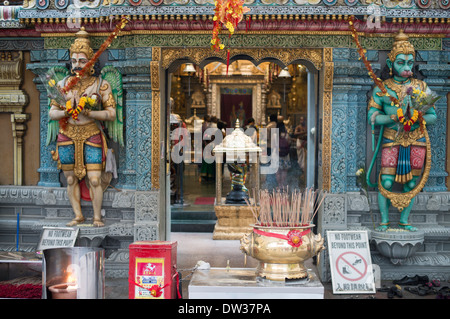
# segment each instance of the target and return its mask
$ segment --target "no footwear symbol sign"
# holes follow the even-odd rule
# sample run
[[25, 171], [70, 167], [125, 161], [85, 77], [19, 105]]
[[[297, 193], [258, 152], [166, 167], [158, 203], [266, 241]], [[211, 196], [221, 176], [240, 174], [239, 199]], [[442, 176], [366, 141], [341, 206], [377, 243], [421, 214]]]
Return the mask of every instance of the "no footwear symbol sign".
[[353, 252], [345, 252], [338, 256], [336, 263], [336, 269], [339, 275], [343, 278], [350, 281], [356, 281], [360, 280], [366, 276], [368, 267], [367, 262], [364, 257], [357, 253]]
[[368, 240], [367, 231], [327, 231], [328, 247], [332, 279], [333, 293], [337, 294], [340, 293], [354, 294], [369, 293], [375, 293], [375, 288], [370, 251]]

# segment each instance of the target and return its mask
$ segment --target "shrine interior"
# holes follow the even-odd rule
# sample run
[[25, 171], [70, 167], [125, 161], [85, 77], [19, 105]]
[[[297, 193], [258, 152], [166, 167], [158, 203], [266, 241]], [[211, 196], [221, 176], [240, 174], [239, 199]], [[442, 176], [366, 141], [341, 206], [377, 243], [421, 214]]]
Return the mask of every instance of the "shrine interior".
[[[236, 60], [227, 67], [226, 63], [220, 62], [209, 63], [202, 68], [193, 64], [181, 64], [170, 76], [170, 96], [173, 100], [170, 118], [170, 132], [184, 123], [191, 136], [191, 161], [180, 164], [170, 161], [170, 174], [172, 231], [195, 230], [201, 232], [213, 231], [215, 221], [214, 209], [215, 189], [215, 168], [207, 170], [206, 163], [196, 163], [194, 157], [194, 121], [200, 121], [197, 129], [201, 130], [206, 114], [215, 119], [212, 127], [217, 127], [217, 123], [226, 130], [235, 128], [237, 118], [243, 131], [248, 129], [248, 119], [258, 118], [258, 126], [254, 122], [256, 130], [263, 128], [270, 122], [270, 115], [275, 115], [283, 121], [290, 136], [289, 166], [285, 179], [277, 179], [275, 174], [261, 176], [262, 188], [272, 190], [281, 187], [306, 188], [307, 144], [306, 136], [308, 112], [308, 84], [306, 67], [301, 64], [290, 64], [283, 73], [284, 68], [273, 62], [263, 62], [256, 66], [250, 60]], [[222, 193], [226, 194], [231, 190], [230, 175], [225, 164], [223, 174]], [[255, 86], [264, 83], [261, 101], [255, 98]], [[301, 140], [294, 132], [296, 128], [302, 130]], [[220, 90], [215, 88], [212, 95], [213, 86], [220, 82]], [[211, 114], [212, 104], [217, 112]], [[254, 189], [251, 179], [248, 186]], [[172, 146], [179, 141], [171, 141]], [[186, 66], [193, 67], [189, 72]], [[212, 142], [208, 140], [204, 143]]]

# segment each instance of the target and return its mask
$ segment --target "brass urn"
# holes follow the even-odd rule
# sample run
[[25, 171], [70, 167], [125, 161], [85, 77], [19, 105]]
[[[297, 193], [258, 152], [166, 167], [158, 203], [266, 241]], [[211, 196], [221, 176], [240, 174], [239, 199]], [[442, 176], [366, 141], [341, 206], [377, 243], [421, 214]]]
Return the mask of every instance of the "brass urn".
[[284, 281], [287, 279], [305, 279], [308, 275], [304, 262], [316, 255], [324, 248], [323, 244], [324, 240], [320, 234], [314, 235], [312, 231], [313, 224], [303, 226], [287, 227], [272, 227], [253, 225], [253, 232], [245, 235], [240, 242], [240, 250], [259, 261], [256, 272], [257, 276], [263, 278], [276, 281]]

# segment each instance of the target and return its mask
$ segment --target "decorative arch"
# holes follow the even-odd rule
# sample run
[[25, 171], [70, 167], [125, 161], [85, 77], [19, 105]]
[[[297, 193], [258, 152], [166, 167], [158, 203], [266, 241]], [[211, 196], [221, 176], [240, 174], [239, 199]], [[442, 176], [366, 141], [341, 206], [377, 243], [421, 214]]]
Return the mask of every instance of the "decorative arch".
[[[311, 48], [312, 49], [299, 48], [295, 49], [267, 48], [232, 48], [230, 51], [230, 60], [233, 60], [240, 56], [247, 56], [251, 58], [256, 65], [268, 59], [276, 59], [286, 66], [292, 63], [293, 61], [301, 59], [311, 62], [317, 70], [322, 69], [323, 63], [323, 49]], [[161, 65], [164, 69], [168, 69], [176, 60], [189, 60], [198, 65], [203, 65], [208, 60], [212, 58], [218, 58], [224, 61], [227, 59], [227, 52], [224, 50], [218, 52], [214, 51], [209, 48], [161, 48], [161, 59], [162, 57]]]

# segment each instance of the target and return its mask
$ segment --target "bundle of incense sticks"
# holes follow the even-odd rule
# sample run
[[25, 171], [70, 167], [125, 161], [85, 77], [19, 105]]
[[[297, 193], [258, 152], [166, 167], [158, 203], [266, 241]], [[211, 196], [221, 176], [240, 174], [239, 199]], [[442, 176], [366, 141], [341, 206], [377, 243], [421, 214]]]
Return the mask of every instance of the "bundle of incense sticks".
[[[261, 226], [282, 227], [294, 227], [310, 225], [319, 209], [325, 197], [323, 190], [315, 190], [311, 188], [307, 188], [302, 191], [297, 189], [291, 192], [287, 189], [280, 189], [270, 192], [267, 190], [260, 190], [260, 196], [259, 213], [256, 203], [250, 204], [247, 200], [247, 204], [250, 208], [255, 219], [257, 225]], [[255, 190], [252, 191], [255, 199]]]

